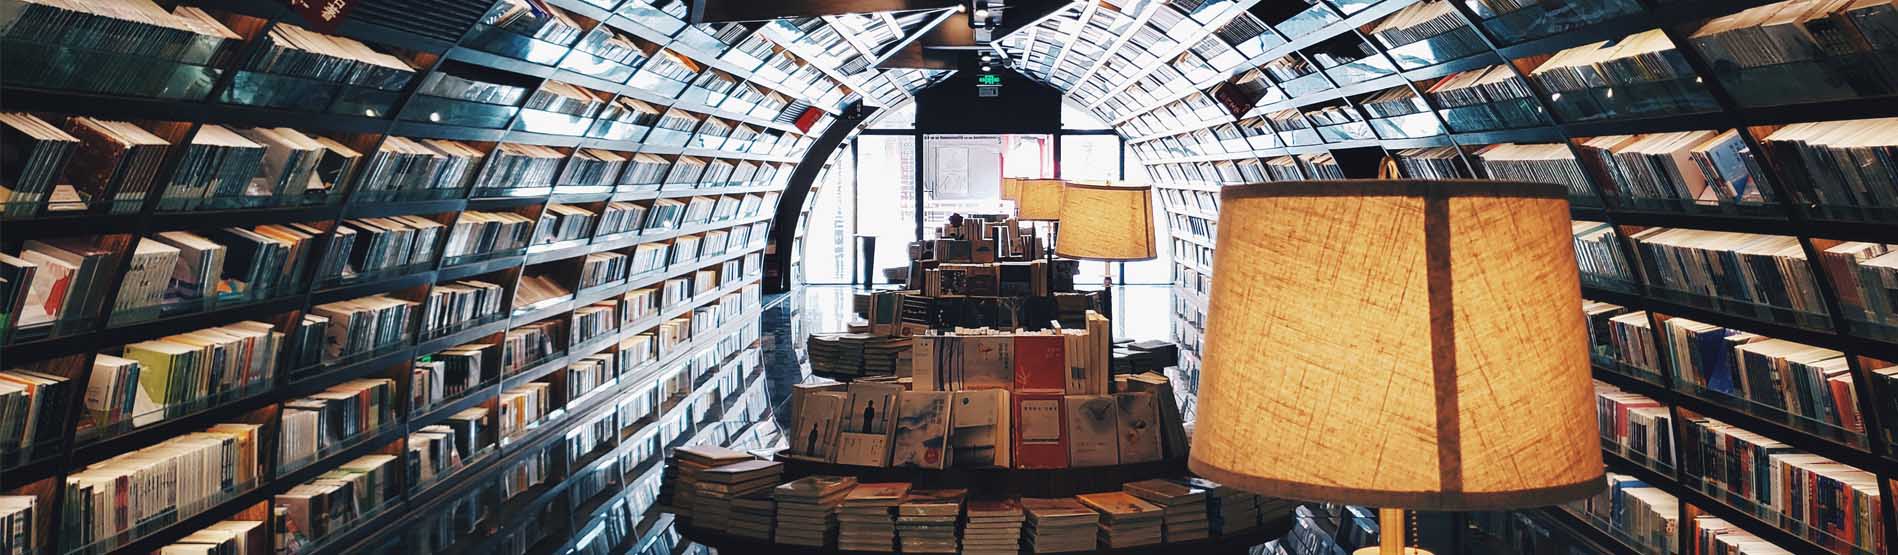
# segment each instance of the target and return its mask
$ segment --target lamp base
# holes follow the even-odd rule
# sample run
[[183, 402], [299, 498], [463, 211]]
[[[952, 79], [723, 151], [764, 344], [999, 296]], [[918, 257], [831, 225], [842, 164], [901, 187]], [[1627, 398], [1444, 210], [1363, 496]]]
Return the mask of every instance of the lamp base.
[[[1371, 546], [1358, 549], [1351, 555], [1381, 555], [1383, 548], [1376, 546]], [[1433, 555], [1432, 552], [1420, 548], [1412, 547], [1404, 547], [1402, 550], [1402, 555]]]

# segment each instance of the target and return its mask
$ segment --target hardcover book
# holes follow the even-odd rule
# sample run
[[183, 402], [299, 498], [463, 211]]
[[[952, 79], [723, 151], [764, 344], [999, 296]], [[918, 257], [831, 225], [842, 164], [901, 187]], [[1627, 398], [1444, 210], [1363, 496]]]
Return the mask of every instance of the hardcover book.
[[889, 423], [894, 413], [897, 397], [905, 389], [901, 384], [858, 381], [848, 385], [849, 405], [842, 428], [845, 432], [885, 435], [890, 432]]
[[941, 469], [946, 467], [948, 455], [948, 435], [951, 409], [949, 392], [906, 391], [899, 394], [898, 413], [893, 434], [890, 467], [914, 467]]

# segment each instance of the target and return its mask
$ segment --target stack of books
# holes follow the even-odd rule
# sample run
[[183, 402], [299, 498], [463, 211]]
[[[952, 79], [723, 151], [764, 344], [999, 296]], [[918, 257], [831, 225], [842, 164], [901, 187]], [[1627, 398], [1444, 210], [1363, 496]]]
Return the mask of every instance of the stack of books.
[[838, 476], [809, 476], [776, 487], [773, 493], [777, 502], [776, 523], [776, 543], [819, 547], [825, 547], [831, 543], [837, 530], [836, 514], [845, 497], [857, 484], [857, 478]]
[[910, 488], [909, 483], [869, 483], [861, 484], [847, 494], [839, 510], [839, 536], [838, 547], [843, 550], [872, 551], [888, 552], [894, 550], [896, 530], [892, 512], [907, 496]]
[[773, 522], [775, 509], [772, 488], [763, 488], [751, 492], [732, 500], [730, 504], [730, 522], [724, 529], [736, 536], [768, 542], [772, 540]]
[[967, 494], [967, 490], [962, 489], [914, 490], [897, 508], [897, 533], [901, 553], [957, 553], [959, 548], [958, 540], [962, 503]]
[[1162, 479], [1152, 479], [1125, 484], [1122, 489], [1128, 494], [1159, 506], [1163, 507], [1163, 537], [1165, 542], [1172, 543], [1207, 539], [1210, 531], [1207, 507], [1207, 490], [1184, 483]]
[[889, 337], [860, 333], [818, 334], [811, 337], [809, 343], [811, 362], [814, 372], [821, 374], [848, 375], [899, 375], [899, 368], [907, 370], [912, 340], [904, 337]]
[[1078, 500], [1101, 514], [1099, 530], [1100, 543], [1115, 549], [1161, 543], [1164, 511], [1162, 507], [1149, 503], [1124, 492], [1104, 492], [1076, 496]]
[[1025, 532], [1028, 539], [1027, 546], [1032, 553], [1045, 553], [1091, 551], [1096, 548], [1100, 514], [1073, 498], [1021, 498], [1020, 503], [1027, 515]]
[[755, 459], [750, 454], [711, 445], [694, 445], [675, 449], [662, 472], [669, 475], [662, 477], [658, 504], [670, 507], [675, 515], [688, 518], [692, 516], [694, 495], [700, 479], [700, 472], [707, 469]]
[[962, 535], [962, 553], [973, 555], [998, 555], [1019, 553], [1023, 526], [1026, 516], [1020, 503], [1013, 499], [995, 500], [972, 500], [967, 503], [966, 520]]
[[1215, 534], [1230, 535], [1257, 527], [1261, 521], [1260, 507], [1255, 495], [1197, 477], [1185, 477], [1171, 480], [1181, 485], [1206, 491], [1209, 531]]
[[748, 460], [700, 470], [695, 488], [693, 506], [693, 526], [701, 528], [719, 530], [726, 529], [733, 525], [733, 501], [752, 493], [772, 489], [779, 483], [783, 469], [782, 463], [758, 460]]

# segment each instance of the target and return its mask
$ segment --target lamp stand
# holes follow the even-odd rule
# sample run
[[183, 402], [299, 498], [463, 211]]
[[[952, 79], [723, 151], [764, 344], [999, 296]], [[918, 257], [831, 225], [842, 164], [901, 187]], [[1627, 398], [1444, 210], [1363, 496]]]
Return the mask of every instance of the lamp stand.
[[1352, 555], [1434, 555], [1430, 552], [1420, 548], [1404, 546], [1406, 523], [1404, 508], [1379, 508], [1379, 526], [1380, 546], [1359, 548]]

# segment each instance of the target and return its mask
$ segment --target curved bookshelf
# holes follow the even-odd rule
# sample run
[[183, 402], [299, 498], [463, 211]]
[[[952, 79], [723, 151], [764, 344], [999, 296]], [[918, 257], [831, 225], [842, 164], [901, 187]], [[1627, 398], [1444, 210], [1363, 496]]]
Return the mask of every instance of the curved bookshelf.
[[[1875, 527], [1887, 538], [1898, 537], [1893, 481], [1898, 474], [1898, 415], [1889, 401], [1897, 391], [1872, 371], [1898, 364], [1898, 335], [1857, 315], [1850, 275], [1825, 262], [1828, 250], [1853, 241], [1898, 246], [1898, 217], [1887, 203], [1847, 204], [1827, 195], [1781, 131], [1800, 124], [1834, 122], [1819, 127], [1871, 126], [1894, 116], [1898, 89], [1853, 80], [1852, 75], [1885, 75], [1869, 45], [1787, 58], [1790, 62], [1754, 65], [1711, 48], [1725, 16], [1791, 4], [1772, 0], [1599, 0], [1559, 3], [1407, 0], [1314, 0], [1286, 3], [1239, 0], [1156, 8], [1175, 12], [1166, 16], [1122, 14], [1111, 18], [1152, 34], [1089, 57], [1075, 39], [1105, 11], [1071, 7], [999, 41], [1014, 67], [1065, 92], [1117, 129], [1154, 181], [1166, 212], [1175, 275], [1174, 338], [1182, 346], [1182, 374], [1196, 375], [1213, 270], [1221, 188], [1228, 184], [1313, 178], [1502, 178], [1506, 171], [1485, 159], [1486, 148], [1510, 144], [1547, 145], [1578, 168], [1568, 175], [1574, 219], [1605, 224], [1612, 257], [1629, 275], [1584, 275], [1583, 297], [1651, 314], [1641, 338], [1659, 346], [1670, 340], [1660, 322], [1680, 318], [1838, 352], [1862, 430], [1844, 438], [1818, 431], [1787, 409], [1697, 390], [1664, 365], [1640, 377], [1597, 363], [1597, 379], [1654, 400], [1667, 410], [1674, 439], [1689, 433], [1688, 421], [1706, 418], [1870, 474], [1884, 506]], [[1644, 242], [1654, 228], [1790, 237], [1789, 269], [1809, 275], [1813, 305], [1804, 312], [1740, 301], [1738, 296], [1685, 295], [1666, 287]], [[1767, 200], [1664, 201], [1631, 193], [1622, 179], [1592, 161], [1600, 137], [1728, 132], [1748, 163], [1752, 186]], [[1610, 453], [1610, 470], [1643, 478], [1681, 499], [1679, 544], [1690, 545], [1691, 519], [1708, 514], [1794, 552], [1852, 552], [1725, 501], [1670, 474], [1665, 477]], [[1668, 84], [1632, 79], [1604, 88], [1570, 88], [1548, 77], [1551, 56], [1584, 54], [1593, 44], [1635, 38], [1652, 41], [1681, 76]], [[1459, 90], [1455, 80], [1486, 71], [1514, 97], [1483, 90], [1472, 105], [1438, 92]], [[1398, 40], [1382, 33], [1405, 28], [1397, 13], [1442, 24]], [[1556, 518], [1564, 527], [1590, 526], [1588, 519]], [[1102, 72], [1127, 60], [1146, 65]], [[1163, 19], [1175, 27], [1138, 26]], [[1876, 177], [1870, 187], [1893, 186]]]
[[[619, 517], [650, 523], [651, 500], [633, 494], [632, 483], [655, 487], [662, 452], [686, 442], [764, 437], [764, 429], [729, 429], [701, 419], [763, 404], [755, 358], [763, 257], [778, 198], [804, 154], [843, 110], [863, 103], [898, 104], [942, 74], [908, 70], [813, 76], [792, 82], [775, 65], [828, 69], [803, 45], [787, 46], [828, 25], [751, 27], [715, 39], [710, 26], [690, 26], [643, 1], [552, 0], [586, 33], [613, 34], [640, 50], [621, 73], [575, 69], [589, 53], [576, 41], [531, 52], [511, 51], [481, 40], [483, 14], [507, 2], [455, 0], [425, 3], [433, 28], [390, 12], [391, 1], [360, 2], [334, 33], [400, 59], [414, 70], [406, 86], [378, 91], [255, 71], [246, 66], [274, 30], [314, 26], [283, 4], [248, 0], [190, 0], [166, 5], [199, 9], [236, 34], [221, 55], [193, 68], [206, 76], [181, 92], [74, 80], [72, 67], [48, 76], [10, 71], [0, 82], [9, 110], [60, 123], [70, 116], [148, 123], [172, 149], [153, 159], [153, 192], [119, 207], [98, 199], [73, 211], [53, 211], [45, 200], [9, 204], [0, 224], [10, 254], [26, 241], [74, 238], [109, 240], [114, 258], [100, 266], [98, 282], [116, 285], [130, 272], [135, 246], [165, 232], [297, 224], [311, 227], [305, 259], [270, 296], [128, 315], [113, 309], [119, 287], [105, 287], [98, 311], [65, 314], [52, 334], [8, 334], [4, 348], [9, 368], [52, 369], [76, 385], [59, 423], [86, 418], [80, 399], [97, 355], [118, 353], [121, 346], [246, 321], [262, 321], [283, 332], [322, 305], [384, 295], [421, 304], [456, 281], [475, 279], [501, 288], [500, 313], [424, 331], [410, 317], [396, 340], [322, 365], [293, 364], [288, 335], [273, 376], [251, 387], [189, 400], [154, 421], [126, 419], [82, 436], [69, 425], [24, 453], [0, 452], [0, 495], [32, 496], [44, 523], [28, 553], [148, 553], [224, 519], [269, 520], [275, 497], [367, 454], [389, 454], [412, 463], [413, 434], [474, 409], [494, 409], [509, 388], [533, 382], [566, 389], [577, 362], [593, 354], [619, 357], [675, 327], [681, 336], [586, 392], [555, 391], [551, 409], [532, 429], [500, 441], [423, 484], [398, 469], [399, 495], [300, 549], [298, 555], [408, 549], [426, 542], [404, 527], [443, 514], [482, 509], [505, 513], [461, 534], [460, 548], [488, 552], [529, 523], [562, 539], [537, 541], [544, 551], [577, 550], [563, 535]], [[344, 172], [320, 198], [279, 196], [179, 210], [163, 193], [192, 167], [183, 151], [215, 126], [291, 129], [348, 147], [367, 161], [395, 139], [461, 141], [470, 148], [468, 179], [500, 157], [500, 144], [551, 148], [558, 176], [535, 188], [482, 189], [467, 180], [414, 194], [366, 190], [368, 169]], [[62, 529], [72, 502], [62, 484], [84, 466], [234, 420], [261, 423], [256, 482], [237, 486], [108, 542], [82, 546]], [[646, 207], [668, 202], [717, 208], [682, 222], [635, 222], [630, 233], [596, 233], [594, 223], [555, 245], [456, 260], [444, 255], [444, 230], [424, 260], [341, 278], [322, 275], [315, 262], [336, 249], [363, 248], [337, 239], [344, 220], [421, 217], [450, 230], [473, 210], [526, 217], [529, 231], [556, 206], [581, 206], [598, 218], [612, 202]], [[394, 420], [293, 465], [278, 464], [278, 432], [286, 403], [359, 378], [391, 379]], [[557, 321], [556, 353], [526, 372], [505, 375], [490, 361], [470, 388], [426, 406], [412, 406], [411, 368], [458, 346], [502, 342], [510, 332]], [[565, 118], [524, 105], [525, 96], [578, 86], [604, 105], [639, 106], [692, 122], [665, 135], [597, 112]], [[635, 292], [677, 282], [692, 289], [635, 317], [614, 317], [602, 332], [574, 342], [568, 330], [587, 307]], [[616, 182], [617, 165], [601, 187], [568, 181], [589, 148], [660, 163], [657, 177]], [[422, 82], [449, 74], [519, 90], [512, 106], [478, 105], [429, 95]], [[639, 272], [618, 267], [602, 282], [580, 281], [577, 270], [595, 255], [678, 245]], [[664, 91], [628, 79], [658, 55], [696, 69], [689, 83]], [[517, 288], [529, 276], [551, 276], [571, 297], [518, 312]], [[378, 107], [350, 112], [326, 100], [283, 102], [284, 97], [340, 92], [381, 98]], [[539, 475], [542, 486], [509, 504], [496, 493], [523, 468]], [[571, 454], [583, 425], [619, 423], [615, 437]], [[568, 499], [579, 483], [625, 468], [608, 494]], [[52, 50], [6, 38], [9, 64]], [[111, 67], [127, 66], [128, 55], [66, 52]], [[917, 31], [915, 18], [903, 16], [896, 35]], [[699, 163], [699, 171], [676, 170], [683, 160]]]

